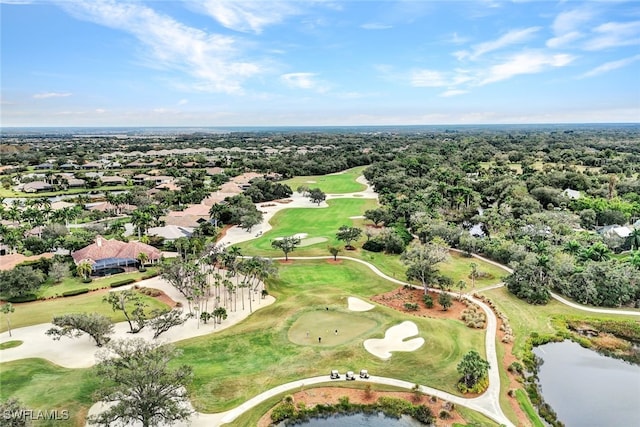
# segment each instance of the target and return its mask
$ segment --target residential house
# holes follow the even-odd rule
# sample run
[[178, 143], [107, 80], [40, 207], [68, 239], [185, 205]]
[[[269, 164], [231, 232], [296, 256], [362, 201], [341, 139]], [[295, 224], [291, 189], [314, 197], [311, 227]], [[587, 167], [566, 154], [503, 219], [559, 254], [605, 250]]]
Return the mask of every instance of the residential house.
[[46, 191], [50, 191], [54, 188], [53, 187], [52, 185], [43, 181], [36, 181], [28, 183], [27, 183], [23, 185], [22, 190], [24, 192], [29, 193], [33, 193]]

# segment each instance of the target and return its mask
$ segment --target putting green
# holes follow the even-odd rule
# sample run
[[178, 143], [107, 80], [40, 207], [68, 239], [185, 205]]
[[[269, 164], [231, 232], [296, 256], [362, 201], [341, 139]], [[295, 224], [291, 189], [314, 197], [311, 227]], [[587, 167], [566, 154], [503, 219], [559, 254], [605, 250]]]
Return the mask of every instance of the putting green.
[[[333, 346], [351, 342], [360, 337], [377, 326], [377, 323], [373, 320], [360, 315], [341, 312], [331, 308], [327, 311], [323, 306], [317, 310], [306, 312], [294, 321], [288, 332], [288, 337], [291, 342], [301, 345], [328, 346]], [[321, 337], [321, 341], [317, 340]]]

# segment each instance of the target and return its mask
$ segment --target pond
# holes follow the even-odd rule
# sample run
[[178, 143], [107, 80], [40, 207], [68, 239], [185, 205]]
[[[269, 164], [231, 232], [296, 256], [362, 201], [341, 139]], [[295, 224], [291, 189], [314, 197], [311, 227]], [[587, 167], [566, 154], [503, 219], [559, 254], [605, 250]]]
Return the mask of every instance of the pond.
[[[362, 414], [340, 415], [336, 415], [325, 418], [320, 418], [312, 419], [307, 422], [300, 424], [296, 424], [296, 426], [309, 427], [371, 427], [413, 427], [422, 426], [424, 425], [406, 415], [399, 419], [387, 417], [381, 414]], [[286, 424], [281, 424], [278, 426], [283, 426]]]
[[568, 427], [611, 426], [640, 426], [640, 367], [620, 360], [604, 356], [592, 350], [586, 349], [571, 341], [557, 342], [534, 348], [534, 353], [544, 361], [540, 367], [538, 376], [543, 398], [557, 412], [557, 418]]

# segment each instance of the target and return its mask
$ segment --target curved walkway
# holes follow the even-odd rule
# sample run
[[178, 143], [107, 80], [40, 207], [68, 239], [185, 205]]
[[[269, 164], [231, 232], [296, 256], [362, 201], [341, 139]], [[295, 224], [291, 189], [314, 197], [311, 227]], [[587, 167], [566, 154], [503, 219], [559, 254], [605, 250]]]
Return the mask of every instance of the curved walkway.
[[[563, 304], [576, 309], [588, 312], [603, 314], [625, 315], [640, 316], [640, 311], [617, 309], [597, 308], [580, 304], [570, 301], [559, 295], [551, 291], [550, 292], [551, 297]], [[473, 257], [503, 269], [509, 273], [513, 273], [513, 269], [499, 263], [476, 254], [472, 254]], [[494, 289], [504, 286], [504, 282], [496, 285], [478, 290], [478, 292]], [[464, 252], [460, 250], [452, 248], [449, 250], [460, 253]]]
[[[487, 324], [485, 340], [486, 358], [490, 365], [489, 374], [489, 387], [482, 395], [472, 399], [467, 399], [425, 386], [421, 386], [425, 392], [475, 410], [482, 413], [497, 422], [506, 426], [513, 426], [512, 422], [506, 417], [500, 406], [500, 375], [496, 347], [497, 319], [492, 309], [483, 302], [469, 295], [464, 295], [465, 298], [478, 305], [485, 313], [487, 317]], [[343, 256], [337, 258], [356, 262], [365, 265], [378, 276], [396, 284], [414, 286], [389, 276], [382, 272], [375, 266], [361, 259]], [[290, 260], [307, 260], [330, 259], [330, 256], [320, 256], [316, 257], [289, 257]], [[407, 385], [400, 386], [410, 388], [414, 384], [399, 380], [394, 380]]]

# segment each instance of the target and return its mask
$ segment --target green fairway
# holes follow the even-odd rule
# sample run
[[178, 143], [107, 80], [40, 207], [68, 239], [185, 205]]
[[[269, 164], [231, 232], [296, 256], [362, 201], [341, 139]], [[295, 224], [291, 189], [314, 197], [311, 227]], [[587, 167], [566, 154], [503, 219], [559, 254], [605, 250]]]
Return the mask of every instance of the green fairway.
[[[375, 275], [364, 265], [346, 261], [341, 264], [330, 264], [325, 259], [281, 265], [279, 277], [268, 282], [268, 292], [277, 298], [275, 303], [256, 312], [234, 327], [212, 335], [193, 338], [177, 344], [183, 351], [183, 355], [173, 361], [174, 365], [185, 363], [193, 367], [195, 380], [189, 389], [197, 411], [212, 412], [227, 410], [272, 387], [301, 378], [325, 374], [332, 369], [351, 370], [368, 369], [372, 374], [399, 378], [415, 383], [426, 384], [454, 393], [457, 378], [456, 365], [467, 350], [476, 349], [484, 355], [484, 332], [467, 328], [461, 321], [421, 318], [380, 306], [368, 312], [351, 313], [347, 309], [347, 298], [354, 295], [366, 300], [371, 296], [397, 287]], [[90, 396], [95, 387], [95, 379], [88, 374], [90, 370], [58, 368], [43, 360], [28, 360], [0, 364], [3, 382], [0, 398], [17, 395], [29, 407], [44, 408], [54, 405], [71, 408], [75, 414], [84, 414], [90, 404]], [[356, 317], [364, 329], [354, 326], [356, 336], [344, 342], [331, 345], [301, 345], [291, 342], [289, 336], [297, 320], [315, 316], [327, 306], [332, 313], [343, 315], [342, 321], [353, 322]], [[427, 344], [414, 352], [397, 352], [386, 362], [365, 351], [362, 342], [368, 338], [383, 338], [387, 328], [405, 320], [414, 321]], [[75, 298], [46, 301], [48, 317], [52, 316], [49, 303], [79, 301], [92, 295], [84, 295]], [[10, 371], [10, 386], [5, 387], [5, 373]], [[44, 402], [41, 397], [50, 393], [57, 396]], [[62, 389], [53, 391], [56, 384], [65, 384]], [[85, 394], [79, 398], [77, 390]]]
[[362, 219], [351, 219], [351, 217], [362, 216], [367, 209], [374, 209], [377, 205], [377, 201], [372, 199], [359, 199], [347, 198], [345, 199], [335, 199], [327, 201], [329, 208], [298, 208], [284, 209], [274, 215], [270, 222], [273, 229], [265, 233], [260, 238], [235, 245], [242, 249], [243, 253], [262, 256], [283, 256], [282, 252], [271, 247], [271, 242], [277, 237], [291, 236], [300, 233], [307, 233], [306, 239], [315, 238], [325, 238], [325, 241], [297, 248], [290, 256], [328, 255], [327, 246], [332, 245], [344, 246], [344, 243], [336, 240], [336, 233], [341, 225], [357, 226], [362, 223]]
[[[372, 373], [430, 385], [455, 393], [456, 365], [464, 353], [473, 348], [484, 354], [484, 331], [468, 329], [461, 321], [420, 318], [379, 306], [370, 311], [351, 314], [346, 311], [348, 297], [356, 295], [366, 300], [370, 296], [393, 289], [395, 285], [380, 279], [360, 264], [345, 261], [339, 265], [318, 261], [296, 261], [281, 267], [279, 278], [269, 283], [269, 293], [276, 297], [276, 303], [255, 313], [249, 318], [235, 327], [212, 336], [194, 338], [180, 343], [184, 353], [175, 363], [185, 363], [194, 367], [196, 381], [192, 386], [195, 408], [204, 412], [214, 412], [230, 409], [262, 391], [302, 377], [322, 375], [332, 369], [349, 370], [369, 369]], [[290, 341], [290, 331], [299, 329], [295, 322], [308, 316], [316, 316], [327, 307], [332, 311], [362, 319], [372, 326], [369, 332], [363, 332], [348, 343], [333, 346], [296, 344]], [[386, 362], [365, 351], [362, 342], [368, 338], [382, 338], [389, 327], [408, 319], [414, 321], [427, 344], [414, 352], [397, 352]], [[302, 328], [299, 333], [306, 339], [306, 329]]]
[[546, 305], [531, 305], [511, 294], [505, 287], [482, 292], [494, 302], [500, 311], [507, 315], [515, 334], [514, 353], [517, 357], [522, 357], [523, 346], [528, 336], [533, 332], [541, 334], [555, 334], [556, 330], [551, 323], [554, 316], [593, 317], [600, 319], [632, 320], [637, 321], [637, 316], [626, 316], [622, 315], [590, 313], [567, 306], [553, 299]]
[[375, 321], [366, 318], [357, 314], [342, 311], [338, 311], [334, 309], [328, 310], [321, 306], [317, 306], [315, 310], [306, 312], [295, 320], [288, 331], [288, 337], [291, 342], [301, 345], [326, 346], [332, 346], [349, 343], [371, 330], [376, 326]]
[[282, 181], [282, 184], [286, 184], [294, 191], [301, 186], [306, 186], [310, 188], [320, 188], [323, 192], [331, 194], [340, 194], [357, 192], [365, 190], [366, 186], [356, 182], [356, 178], [360, 176], [366, 167], [364, 166], [354, 168], [335, 174], [315, 176], [300, 176]]
[[84, 426], [86, 414], [92, 402], [92, 395], [98, 384], [98, 380], [92, 369], [71, 369], [63, 368], [41, 359], [25, 359], [17, 361], [9, 362], [0, 364], [0, 373], [2, 380], [0, 390], [0, 400], [4, 400], [10, 397], [18, 398], [26, 408], [36, 410], [59, 411], [68, 410], [69, 420], [61, 420], [39, 421], [33, 425], [56, 427]]
[[[14, 304], [15, 312], [11, 314], [11, 323], [12, 329], [27, 326], [50, 322], [54, 316], [62, 315], [72, 313], [89, 313], [96, 312], [107, 316], [115, 322], [125, 321], [125, 317], [121, 311], [114, 312], [109, 304], [102, 301], [106, 292], [93, 292], [71, 297], [57, 298], [44, 301], [37, 301], [26, 303], [18, 303]], [[147, 310], [160, 309], [167, 309], [167, 305], [152, 297], [141, 295], [141, 299], [147, 304]], [[0, 333], [7, 330], [6, 321], [0, 322]]]

